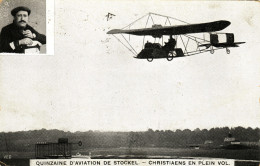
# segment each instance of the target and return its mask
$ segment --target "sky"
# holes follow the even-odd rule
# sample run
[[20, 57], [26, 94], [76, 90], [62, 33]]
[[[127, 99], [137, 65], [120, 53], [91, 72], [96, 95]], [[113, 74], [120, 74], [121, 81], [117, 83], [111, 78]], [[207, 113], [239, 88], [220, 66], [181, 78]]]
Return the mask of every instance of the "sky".
[[[144, 131], [150, 128], [156, 130], [167, 130], [221, 127], [260, 127], [260, 58], [259, 54], [260, 48], [260, 21], [259, 3], [251, 1], [247, 2], [218, 2], [160, 1], [119, 1], [55, 0], [55, 55], [30, 56], [24, 55], [8, 56], [0, 55], [0, 131], [16, 131], [42, 129], [58, 129], [68, 131], [86, 131], [90, 130], [109, 131]], [[112, 36], [105, 34], [109, 30], [123, 27], [149, 12], [152, 12], [177, 18], [190, 23], [200, 23], [221, 20], [228, 20], [232, 24], [222, 32], [230, 32], [235, 34], [235, 41], [243, 41], [247, 42], [238, 48], [231, 48], [231, 53], [227, 55], [225, 50], [216, 51], [213, 55], [208, 52], [194, 56], [175, 59], [169, 63], [166, 59], [155, 60], [151, 63], [146, 61], [133, 58], [133, 54], [122, 45]], [[142, 45], [142, 39], [132, 38], [136, 49]], [[105, 15], [109, 12], [117, 15], [107, 22]]]

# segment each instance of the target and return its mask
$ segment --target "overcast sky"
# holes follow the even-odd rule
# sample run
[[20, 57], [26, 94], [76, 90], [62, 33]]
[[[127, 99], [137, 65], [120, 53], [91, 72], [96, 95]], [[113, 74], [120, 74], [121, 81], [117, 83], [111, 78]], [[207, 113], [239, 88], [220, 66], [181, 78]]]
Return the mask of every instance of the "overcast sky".
[[[259, 10], [260, 4], [256, 2], [207, 2], [135, 1], [109, 1], [55, 0], [55, 56], [0, 56], [0, 131], [14, 131], [40, 129], [61, 129], [67, 131], [85, 131], [89, 130], [112, 131], [142, 131], [151, 128], [155, 130], [167, 130], [221, 127], [234, 127], [239, 126], [256, 128], [260, 126], [260, 29], [260, 14]], [[228, 56], [224, 50], [215, 51], [215, 54], [206, 53], [194, 56], [175, 59], [169, 63], [166, 59], [155, 60], [151, 63], [133, 58], [133, 54], [126, 49], [114, 38], [106, 34], [108, 30], [125, 26], [148, 12], [152, 12], [170, 16], [192, 23], [200, 23], [221, 20], [227, 20], [232, 23], [223, 32], [231, 32], [235, 34], [235, 41], [243, 41], [247, 42], [238, 48], [230, 48], [231, 52]], [[107, 22], [105, 15], [109, 12], [117, 15]], [[142, 37], [141, 42], [133, 44], [142, 46]]]

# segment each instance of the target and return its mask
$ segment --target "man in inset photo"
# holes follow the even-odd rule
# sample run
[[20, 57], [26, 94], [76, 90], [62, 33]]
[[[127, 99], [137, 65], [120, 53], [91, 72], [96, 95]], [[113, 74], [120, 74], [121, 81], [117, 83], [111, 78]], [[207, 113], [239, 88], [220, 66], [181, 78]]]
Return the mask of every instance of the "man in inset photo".
[[7, 53], [28, 53], [35, 54], [40, 53], [40, 47], [45, 44], [46, 44], [46, 36], [43, 34], [41, 34], [36, 30], [29, 25], [30, 21], [29, 16], [30, 18], [31, 11], [28, 7], [22, 6], [20, 6], [15, 8], [11, 11], [11, 15], [13, 16], [13, 23], [10, 24], [2, 28], [2, 30], [0, 36], [0, 53], [4, 52]]

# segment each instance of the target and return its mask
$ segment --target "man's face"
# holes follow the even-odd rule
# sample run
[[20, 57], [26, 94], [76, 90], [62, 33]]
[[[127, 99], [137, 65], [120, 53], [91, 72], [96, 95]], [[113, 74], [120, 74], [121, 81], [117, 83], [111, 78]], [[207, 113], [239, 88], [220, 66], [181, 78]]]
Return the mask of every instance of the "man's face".
[[28, 21], [28, 12], [26, 11], [19, 11], [19, 13], [18, 11], [14, 17], [14, 21], [17, 26], [21, 27], [25, 27], [27, 25]]

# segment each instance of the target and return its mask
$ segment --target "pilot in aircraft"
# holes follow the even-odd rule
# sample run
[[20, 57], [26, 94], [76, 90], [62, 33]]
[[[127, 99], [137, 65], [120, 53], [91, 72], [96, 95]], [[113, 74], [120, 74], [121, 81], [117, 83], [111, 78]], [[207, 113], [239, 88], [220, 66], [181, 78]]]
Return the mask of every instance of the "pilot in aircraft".
[[176, 44], [176, 40], [174, 38], [173, 39], [171, 35], [167, 43], [165, 41], [165, 45], [163, 47], [164, 50], [170, 51], [174, 50]]
[[25, 7], [21, 6], [20, 7], [14, 8], [11, 12], [12, 15], [14, 19], [12, 23], [2, 28], [2, 30], [0, 36], [0, 52], [15, 53], [39, 53], [39, 49], [42, 44], [46, 44], [46, 36], [42, 34], [39, 33], [29, 25], [28, 24], [29, 16], [31, 12], [30, 8]]

